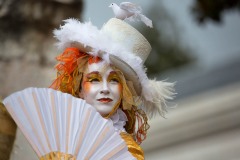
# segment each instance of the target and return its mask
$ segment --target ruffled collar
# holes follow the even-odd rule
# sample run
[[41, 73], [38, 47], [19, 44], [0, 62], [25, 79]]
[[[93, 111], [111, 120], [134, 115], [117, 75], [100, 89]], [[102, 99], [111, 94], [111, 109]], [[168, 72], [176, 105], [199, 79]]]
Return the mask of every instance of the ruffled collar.
[[120, 109], [116, 109], [118, 110], [111, 116], [109, 120], [111, 120], [113, 123], [114, 128], [115, 126], [115, 131], [120, 133], [121, 132], [126, 132], [124, 126], [126, 125], [126, 121], [128, 121], [126, 114]]

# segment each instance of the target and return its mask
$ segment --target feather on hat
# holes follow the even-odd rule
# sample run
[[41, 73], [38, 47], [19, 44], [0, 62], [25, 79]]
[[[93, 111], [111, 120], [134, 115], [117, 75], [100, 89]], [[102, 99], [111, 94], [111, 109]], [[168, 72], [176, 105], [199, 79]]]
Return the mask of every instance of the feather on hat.
[[65, 20], [65, 24], [58, 29], [54, 30], [54, 35], [58, 41], [57, 44], [58, 48], [62, 50], [68, 47], [77, 47], [82, 51], [87, 53], [93, 56], [98, 56], [109, 63], [112, 64], [122, 71], [126, 79], [127, 80], [132, 82], [137, 94], [140, 98], [143, 103], [142, 108], [148, 115], [152, 115], [158, 111], [162, 116], [166, 111], [166, 100], [173, 98], [174, 92], [174, 83], [170, 83], [161, 81], [152, 80], [148, 79], [146, 74], [146, 70], [143, 65], [151, 50], [151, 46], [144, 36], [134, 28], [130, 25], [123, 21], [115, 18], [112, 18], [105, 24], [103, 26], [100, 30], [96, 27], [91, 24], [91, 22], [83, 23], [77, 20], [73, 19], [69, 19]]

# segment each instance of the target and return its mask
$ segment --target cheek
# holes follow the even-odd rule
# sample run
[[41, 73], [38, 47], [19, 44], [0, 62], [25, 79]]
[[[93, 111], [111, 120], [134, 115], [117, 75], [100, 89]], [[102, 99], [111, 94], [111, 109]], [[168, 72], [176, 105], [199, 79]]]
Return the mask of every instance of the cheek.
[[123, 89], [123, 88], [121, 84], [118, 84], [118, 89], [121, 94]]
[[116, 89], [115, 93], [119, 95], [119, 97], [121, 97], [123, 89], [122, 85], [120, 84], [118, 84], [116, 88]]
[[87, 82], [84, 82], [82, 86], [84, 94], [85, 95], [89, 94], [91, 89], [91, 84]]

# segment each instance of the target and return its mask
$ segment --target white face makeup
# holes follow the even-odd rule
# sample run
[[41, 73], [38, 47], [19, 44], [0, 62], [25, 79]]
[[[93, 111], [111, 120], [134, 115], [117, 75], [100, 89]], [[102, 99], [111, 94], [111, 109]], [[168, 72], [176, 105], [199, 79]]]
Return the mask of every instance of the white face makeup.
[[106, 64], [106, 62], [102, 61], [101, 61], [97, 63], [88, 64], [88, 66], [84, 74], [82, 85], [82, 89], [80, 95], [83, 99], [85, 99], [87, 103], [91, 104], [102, 116], [106, 116], [112, 111], [114, 107], [119, 101], [121, 97], [122, 90], [122, 86], [119, 82], [120, 80], [116, 72], [112, 69], [110, 65]]

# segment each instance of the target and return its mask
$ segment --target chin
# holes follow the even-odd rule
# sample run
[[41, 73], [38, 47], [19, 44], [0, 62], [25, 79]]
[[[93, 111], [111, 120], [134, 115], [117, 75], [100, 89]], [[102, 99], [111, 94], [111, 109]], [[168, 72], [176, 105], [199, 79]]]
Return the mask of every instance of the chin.
[[102, 116], [106, 116], [112, 111], [113, 107], [109, 105], [110, 106], [102, 105], [98, 105], [98, 107], [96, 107], [96, 109]]

